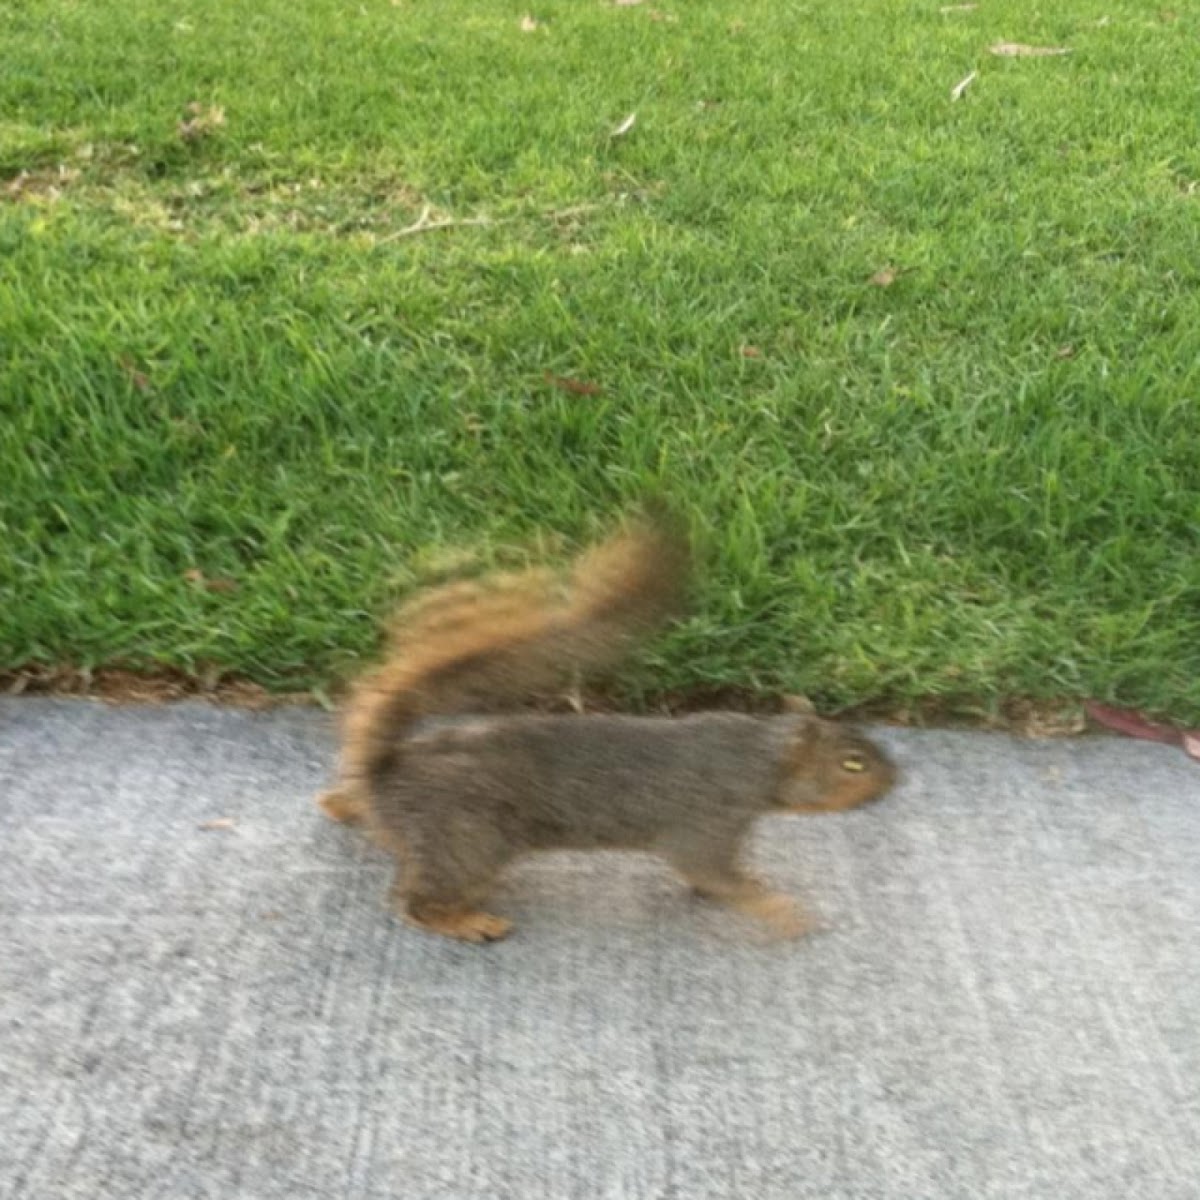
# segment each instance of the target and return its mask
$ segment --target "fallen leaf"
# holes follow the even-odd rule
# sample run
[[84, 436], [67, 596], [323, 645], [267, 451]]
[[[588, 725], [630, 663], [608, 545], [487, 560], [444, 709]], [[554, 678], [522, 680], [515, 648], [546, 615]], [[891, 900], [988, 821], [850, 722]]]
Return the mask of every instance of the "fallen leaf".
[[1065, 344], [1058, 347], [1055, 353], [1055, 357], [1061, 359], [1069, 359], [1074, 357], [1077, 353], [1075, 345], [1069, 344]]
[[642, 4], [644, 0], [613, 0], [614, 5], [618, 7], [631, 7]]
[[199, 568], [191, 568], [183, 573], [184, 580], [208, 591], [216, 593], [230, 593], [237, 590], [238, 584], [232, 579], [220, 577], [209, 578]]
[[954, 4], [942, 6], [938, 11], [942, 14], [947, 14], [959, 12], [975, 11], [978, 7], [977, 3], [964, 3], [960, 4]]
[[223, 817], [201, 822], [197, 827], [198, 829], [208, 831], [226, 830], [234, 828], [236, 823], [234, 819], [227, 817]]
[[546, 370], [544, 377], [546, 383], [561, 390], [577, 395], [586, 396], [594, 396], [602, 394], [602, 388], [594, 382], [583, 381], [557, 375]]
[[999, 42], [989, 47], [989, 52], [994, 55], [1005, 57], [1044, 57], [1065, 55], [1071, 53], [1070, 48], [1056, 47], [1042, 47], [1010, 42]]
[[888, 266], [878, 271], [870, 277], [869, 283], [877, 287], [883, 288], [891, 286], [898, 277], [898, 272], [894, 267]]
[[526, 14], [520, 19], [520, 28], [522, 32], [535, 32], [539, 27], [539, 23], [533, 16]]
[[955, 85], [951, 92], [950, 97], [952, 101], [958, 101], [970, 85], [977, 77], [978, 71], [973, 70]]
[[625, 135], [632, 129], [636, 121], [636, 113], [632, 112], [611, 132], [610, 137], [617, 138]]
[[1184, 751], [1193, 759], [1200, 761], [1200, 730], [1195, 731], [1188, 731], [1183, 734], [1182, 743]]
[[188, 104], [185, 109], [186, 118], [177, 125], [178, 136], [185, 141], [195, 141], [211, 135], [226, 124], [225, 110], [219, 106], [206, 106], [194, 101]]
[[1180, 731], [1172, 726], [1153, 721], [1137, 710], [1121, 708], [1088, 700], [1084, 706], [1086, 712], [1095, 721], [1102, 726], [1130, 737], [1166, 744], [1177, 745], [1181, 739]]
[[151, 383], [149, 377], [135, 366], [134, 361], [127, 355], [122, 355], [118, 360], [118, 365], [138, 391], [145, 393], [151, 389]]
[[740, 347], [740, 353], [744, 358], [759, 359], [763, 357], [763, 352], [757, 346], [745, 344]]

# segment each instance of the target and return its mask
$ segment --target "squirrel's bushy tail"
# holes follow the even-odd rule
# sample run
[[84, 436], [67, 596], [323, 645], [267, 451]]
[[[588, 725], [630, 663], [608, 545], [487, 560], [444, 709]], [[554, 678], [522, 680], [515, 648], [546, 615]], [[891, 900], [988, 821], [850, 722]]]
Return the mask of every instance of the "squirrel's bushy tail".
[[659, 506], [578, 558], [566, 583], [542, 568], [474, 583], [457, 583], [433, 590], [405, 608], [393, 626], [394, 644], [387, 662], [356, 685], [345, 714], [343, 765], [348, 778], [368, 784], [394, 760], [409, 724], [428, 715], [497, 711], [544, 697], [576, 673], [601, 670], [620, 662], [637, 640], [679, 612], [690, 570], [690, 548], [679, 521]]

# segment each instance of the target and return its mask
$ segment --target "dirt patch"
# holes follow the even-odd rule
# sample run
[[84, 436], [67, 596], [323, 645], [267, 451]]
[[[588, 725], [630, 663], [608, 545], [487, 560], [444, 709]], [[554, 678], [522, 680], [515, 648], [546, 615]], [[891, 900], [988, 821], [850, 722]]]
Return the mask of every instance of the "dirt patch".
[[[317, 691], [272, 691], [252, 681], [213, 672], [196, 676], [177, 669], [137, 670], [120, 666], [93, 669], [29, 666], [0, 672], [0, 694], [86, 697], [112, 704], [158, 704], [198, 699], [242, 709], [261, 710], [287, 705], [318, 705], [329, 709], [332, 701]], [[986, 729], [1044, 738], [1074, 736], [1089, 729], [1081, 701], [1066, 698], [1050, 700], [1016, 697], [993, 703], [964, 697], [929, 699], [905, 705], [877, 701], [840, 710], [814, 705], [823, 715], [900, 727]], [[715, 687], [664, 692], [646, 697], [639, 709], [667, 715], [716, 710], [774, 714], [807, 703], [804, 699], [733, 687]], [[594, 689], [545, 699], [536, 709], [549, 712], [617, 712], [631, 707], [610, 691]]]
[[311, 692], [272, 692], [258, 684], [245, 680], [220, 676], [199, 676], [172, 669], [145, 671], [116, 667], [93, 669], [30, 666], [0, 672], [0, 693], [10, 695], [48, 695], [92, 698], [113, 704], [158, 704], [190, 699], [203, 699], [227, 706], [259, 710], [285, 705], [321, 703], [321, 698]]
[[66, 190], [79, 178], [80, 172], [63, 164], [54, 167], [24, 170], [0, 182], [0, 198], [13, 202], [51, 203], [59, 199]]

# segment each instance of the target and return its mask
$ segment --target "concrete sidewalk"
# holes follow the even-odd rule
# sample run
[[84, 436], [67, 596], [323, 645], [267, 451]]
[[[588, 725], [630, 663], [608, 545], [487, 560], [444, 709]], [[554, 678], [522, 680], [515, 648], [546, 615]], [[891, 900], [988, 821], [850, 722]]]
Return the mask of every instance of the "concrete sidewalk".
[[120, 710], [85, 701], [0, 701], [0, 1198], [40, 1200], [611, 1199], [1000, 1198], [1195, 1200], [1200, 1196], [1200, 769], [1173, 749], [1104, 738], [1038, 743], [985, 734], [883, 731], [906, 772], [905, 784], [883, 804], [856, 813], [764, 821], [755, 850], [762, 872], [821, 911], [829, 932], [798, 943], [762, 944], [739, 918], [698, 904], [654, 861], [633, 856], [552, 856], [514, 870], [494, 904], [518, 923], [512, 940], [483, 949], [439, 941], [396, 923], [382, 907], [389, 864], [357, 835], [324, 821], [310, 803], [332, 760], [332, 723], [317, 711], [240, 712], [195, 705]]

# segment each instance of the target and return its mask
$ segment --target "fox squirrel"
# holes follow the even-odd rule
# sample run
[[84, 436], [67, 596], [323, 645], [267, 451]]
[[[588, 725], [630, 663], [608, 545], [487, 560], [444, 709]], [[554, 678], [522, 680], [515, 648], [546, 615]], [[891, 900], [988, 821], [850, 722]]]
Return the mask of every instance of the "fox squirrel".
[[846, 809], [875, 799], [891, 787], [896, 770], [881, 749], [856, 732], [805, 713], [760, 717], [720, 711], [677, 718], [609, 715], [543, 715], [512, 710], [562, 684], [567, 674], [614, 666], [636, 642], [679, 611], [688, 580], [691, 549], [673, 517], [661, 511], [634, 522], [578, 559], [564, 589], [544, 570], [438, 588], [401, 612], [386, 662], [356, 685], [345, 710], [340, 780], [318, 800], [331, 819], [364, 823], [401, 864], [390, 897], [408, 921], [433, 932], [473, 942], [497, 940], [510, 932], [511, 922], [479, 908], [496, 875], [515, 857], [539, 849], [643, 849], [661, 854], [700, 894], [762, 919], [781, 935], [797, 936], [809, 926], [792, 902], [744, 873], [737, 860], [740, 845], [756, 817], [772, 812]]

